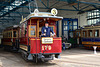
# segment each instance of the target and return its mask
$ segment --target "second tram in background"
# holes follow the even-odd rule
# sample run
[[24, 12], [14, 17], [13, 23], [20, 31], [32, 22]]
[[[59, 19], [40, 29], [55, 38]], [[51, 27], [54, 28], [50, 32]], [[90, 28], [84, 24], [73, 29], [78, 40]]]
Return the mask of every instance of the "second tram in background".
[[78, 40], [79, 37], [80, 41], [79, 42], [85, 47], [89, 49], [93, 49], [93, 46], [97, 46], [97, 49], [100, 50], [100, 24], [93, 24], [95, 25], [90, 25], [86, 26], [82, 29], [78, 30], [75, 31], [76, 35], [75, 35]]

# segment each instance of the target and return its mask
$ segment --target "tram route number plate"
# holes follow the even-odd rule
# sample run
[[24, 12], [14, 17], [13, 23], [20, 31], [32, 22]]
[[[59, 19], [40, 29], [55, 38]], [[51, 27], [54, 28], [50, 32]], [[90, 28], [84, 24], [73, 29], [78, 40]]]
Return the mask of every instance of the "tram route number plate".
[[53, 42], [53, 38], [49, 37], [43, 37], [42, 40], [42, 44], [52, 44]]

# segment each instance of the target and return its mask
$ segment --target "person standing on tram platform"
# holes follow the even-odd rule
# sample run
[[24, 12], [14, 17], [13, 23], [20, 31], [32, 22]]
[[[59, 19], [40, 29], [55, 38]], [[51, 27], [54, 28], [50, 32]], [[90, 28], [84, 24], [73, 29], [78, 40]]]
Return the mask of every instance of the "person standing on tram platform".
[[49, 28], [49, 23], [47, 22], [45, 22], [45, 26], [43, 27], [42, 28], [42, 29], [41, 33], [42, 31], [42, 36], [46, 37], [50, 37], [52, 35], [50, 33], [52, 32], [53, 37], [55, 34], [53, 30], [52, 30], [50, 26]]

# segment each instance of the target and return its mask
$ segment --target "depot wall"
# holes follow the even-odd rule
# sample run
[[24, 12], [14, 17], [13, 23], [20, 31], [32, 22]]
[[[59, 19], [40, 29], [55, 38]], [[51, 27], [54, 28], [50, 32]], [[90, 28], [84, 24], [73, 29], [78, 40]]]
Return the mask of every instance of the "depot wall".
[[[64, 17], [65, 18], [74, 18], [72, 19], [78, 18], [78, 26], [84, 27], [83, 26], [87, 25], [87, 17], [86, 19], [87, 15], [87, 12], [82, 14], [76, 14], [79, 12], [73, 11], [69, 11], [63, 12], [65, 11], [62, 12], [61, 10], [59, 15]], [[62, 21], [59, 21], [59, 36], [62, 36], [62, 32], [61, 34], [62, 30]]]

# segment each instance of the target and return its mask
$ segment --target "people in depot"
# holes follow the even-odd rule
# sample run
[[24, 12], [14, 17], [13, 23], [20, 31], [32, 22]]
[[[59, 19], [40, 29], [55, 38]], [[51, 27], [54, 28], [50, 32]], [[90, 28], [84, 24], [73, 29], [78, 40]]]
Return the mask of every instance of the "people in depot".
[[63, 50], [67, 49], [66, 48], [65, 46], [65, 42], [62, 43]]
[[49, 28], [49, 23], [47, 22], [45, 22], [45, 26], [41, 28], [43, 29], [42, 30], [41, 33], [42, 31], [42, 36], [45, 37], [50, 37], [56, 35], [52, 29], [51, 28], [50, 26]]

